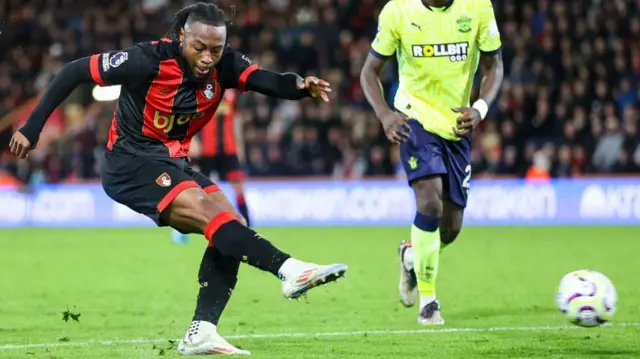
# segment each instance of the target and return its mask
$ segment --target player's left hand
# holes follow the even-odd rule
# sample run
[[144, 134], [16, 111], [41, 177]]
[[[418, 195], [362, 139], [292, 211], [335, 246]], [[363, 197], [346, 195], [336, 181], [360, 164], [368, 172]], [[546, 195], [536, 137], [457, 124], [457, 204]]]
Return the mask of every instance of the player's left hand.
[[327, 93], [331, 92], [330, 85], [329, 83], [323, 80], [316, 77], [307, 77], [302, 81], [298, 83], [298, 88], [301, 90], [307, 90], [314, 99], [320, 97], [324, 102], [329, 102], [329, 99]]
[[471, 133], [475, 128], [482, 120], [481, 114], [478, 110], [474, 108], [464, 107], [459, 107], [457, 108], [453, 108], [452, 111], [460, 114], [457, 120], [457, 126], [452, 128], [452, 129], [456, 136], [463, 137]]

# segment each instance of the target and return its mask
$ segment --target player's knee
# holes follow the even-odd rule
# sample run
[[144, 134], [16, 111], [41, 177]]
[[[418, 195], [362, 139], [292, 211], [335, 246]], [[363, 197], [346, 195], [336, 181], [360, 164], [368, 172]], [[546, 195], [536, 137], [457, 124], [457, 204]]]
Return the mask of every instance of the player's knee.
[[419, 180], [413, 183], [412, 184], [416, 198], [416, 203], [417, 211], [422, 214], [431, 217], [441, 218], [443, 214], [444, 203], [443, 202], [442, 186], [439, 178], [435, 177], [430, 179]]
[[431, 217], [441, 218], [443, 211], [442, 201], [435, 198], [431, 198], [433, 199], [428, 199], [421, 202], [418, 206], [418, 212]]
[[443, 213], [443, 202], [441, 198], [435, 194], [426, 194], [417, 197], [417, 211], [422, 214], [431, 217], [441, 218]]

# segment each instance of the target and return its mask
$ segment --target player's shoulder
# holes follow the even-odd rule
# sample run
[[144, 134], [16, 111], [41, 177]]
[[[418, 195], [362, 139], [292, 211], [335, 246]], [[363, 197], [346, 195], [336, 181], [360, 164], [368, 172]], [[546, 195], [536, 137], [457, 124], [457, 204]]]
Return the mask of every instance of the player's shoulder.
[[456, 0], [454, 1], [458, 3], [457, 5], [461, 5], [469, 9], [475, 10], [479, 10], [483, 8], [490, 7], [492, 8], [493, 6], [492, 0]]
[[219, 63], [225, 63], [229, 62], [236, 63], [243, 62], [241, 63], [246, 63], [249, 65], [253, 64], [253, 62], [248, 56], [241, 52], [233, 48], [228, 44], [226, 44], [223, 50], [223, 55], [222, 53], [221, 59]]
[[401, 2], [405, 2], [402, 0], [390, 0], [386, 2], [382, 8], [381, 13], [383, 15], [387, 14], [390, 16], [394, 13], [398, 11]]
[[138, 52], [143, 56], [150, 60], [161, 61], [177, 57], [180, 54], [179, 49], [179, 43], [170, 39], [162, 38], [163, 39], [138, 43], [132, 47], [137, 48]]

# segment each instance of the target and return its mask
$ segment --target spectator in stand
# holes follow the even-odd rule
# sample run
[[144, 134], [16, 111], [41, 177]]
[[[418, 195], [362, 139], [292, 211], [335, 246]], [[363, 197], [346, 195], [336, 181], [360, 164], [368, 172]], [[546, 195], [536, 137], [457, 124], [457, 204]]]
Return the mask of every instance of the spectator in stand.
[[[553, 177], [581, 176], [592, 173], [637, 172], [640, 167], [640, 136], [638, 129], [640, 98], [640, 1], [609, 0], [553, 1], [547, 0], [493, 0], [502, 36], [506, 79], [498, 102], [474, 136], [473, 173], [477, 176], [525, 176], [535, 157], [546, 156]], [[399, 164], [396, 150], [380, 137], [380, 126], [366, 105], [357, 77], [376, 30], [377, 15], [387, 0], [319, 0], [314, 2], [221, 0], [222, 7], [237, 6], [237, 13], [228, 37], [230, 45], [246, 53], [266, 68], [317, 74], [329, 80], [334, 87], [331, 106], [318, 106], [311, 102], [282, 102], [251, 93], [240, 97], [239, 103], [245, 140], [246, 165], [250, 176], [296, 176], [317, 175], [354, 178], [371, 175], [395, 175]], [[2, 2], [0, 18], [7, 19], [0, 41], [0, 88], [0, 148], [6, 148], [12, 128], [9, 114], [42, 91], [64, 63], [83, 56], [158, 38], [174, 14], [187, 0], [102, 0], [86, 3], [68, 0], [24, 0]], [[91, 96], [91, 88], [81, 88], [63, 104], [62, 133], [52, 131], [52, 144], [41, 143], [41, 154], [32, 158], [29, 166], [18, 167], [6, 156], [0, 156], [0, 171], [11, 174], [26, 183], [32, 175], [49, 182], [86, 180], [97, 177], [97, 162], [104, 147], [114, 103], [96, 103]], [[384, 72], [384, 91], [391, 94], [397, 68], [390, 65]]]

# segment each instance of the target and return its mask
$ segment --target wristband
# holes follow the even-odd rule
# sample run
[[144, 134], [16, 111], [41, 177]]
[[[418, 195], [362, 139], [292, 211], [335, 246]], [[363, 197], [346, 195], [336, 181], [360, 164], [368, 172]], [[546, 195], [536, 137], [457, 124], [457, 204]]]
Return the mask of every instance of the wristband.
[[484, 120], [489, 110], [488, 105], [483, 99], [479, 99], [471, 106], [475, 109], [478, 110], [480, 114], [482, 119]]

